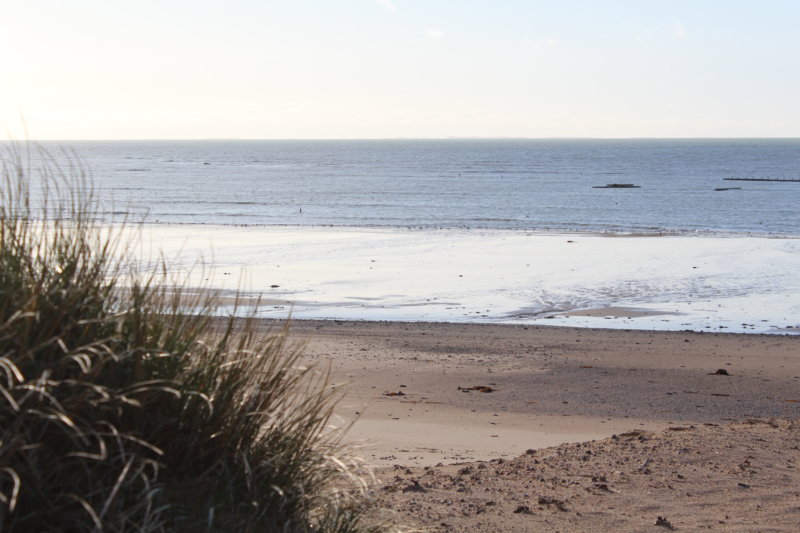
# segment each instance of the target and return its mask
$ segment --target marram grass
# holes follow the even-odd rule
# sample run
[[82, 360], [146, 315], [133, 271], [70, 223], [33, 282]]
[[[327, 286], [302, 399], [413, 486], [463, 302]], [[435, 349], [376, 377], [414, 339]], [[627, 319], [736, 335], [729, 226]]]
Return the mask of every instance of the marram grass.
[[87, 532], [380, 532], [394, 528], [366, 520], [370, 485], [358, 463], [343, 456], [338, 434], [327, 429], [338, 394], [323, 371], [299, 366], [299, 352], [284, 329], [262, 335], [252, 317], [238, 320], [217, 318], [216, 294], [208, 290], [188, 296], [169, 274], [164, 263], [145, 277], [134, 268], [135, 258], [129, 254], [129, 227], [104, 223], [82, 168], [66, 155], [63, 166], [47, 154], [36, 152], [29, 163], [19, 149], [3, 154], [0, 199], [0, 532], [62, 531]]

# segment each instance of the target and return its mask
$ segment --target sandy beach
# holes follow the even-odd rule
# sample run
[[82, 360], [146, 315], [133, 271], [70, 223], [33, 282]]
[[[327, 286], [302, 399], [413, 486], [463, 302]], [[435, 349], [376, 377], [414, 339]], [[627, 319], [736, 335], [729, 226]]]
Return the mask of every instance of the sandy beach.
[[[377, 506], [399, 523], [434, 531], [629, 531], [721, 529], [728, 531], [797, 531], [800, 527], [800, 476], [795, 469], [800, 441], [800, 339], [797, 320], [799, 240], [761, 237], [629, 236], [472, 231], [411, 231], [368, 229], [203, 227], [194, 231], [191, 247], [181, 226], [149, 226], [150, 240], [168, 256], [199, 257], [214, 267], [191, 272], [189, 284], [222, 290], [223, 304], [258, 302], [257, 314], [264, 328], [280, 327], [291, 313], [291, 340], [304, 344], [304, 361], [331, 371], [332, 381], [344, 390], [332, 425], [349, 429], [344, 440], [377, 473]], [[174, 263], [176, 273], [196, 263]]]
[[800, 436], [800, 336], [638, 331], [503, 325], [301, 320], [291, 323], [291, 338], [303, 342], [306, 361], [331, 365], [334, 382], [346, 384], [347, 392], [337, 411], [342, 423], [357, 418], [347, 437], [367, 463], [377, 468], [381, 507], [393, 509], [399, 521], [437, 531], [649, 531], [657, 526], [688, 530], [706, 527], [734, 531], [795, 531], [800, 522], [800, 496], [797, 491]]

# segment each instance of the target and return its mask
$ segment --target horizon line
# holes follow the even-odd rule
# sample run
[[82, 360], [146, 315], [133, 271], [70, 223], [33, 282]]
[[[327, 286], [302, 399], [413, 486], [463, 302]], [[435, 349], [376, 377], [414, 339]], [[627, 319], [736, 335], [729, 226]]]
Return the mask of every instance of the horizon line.
[[530, 140], [534, 141], [555, 140], [800, 140], [800, 136], [732, 136], [728, 137], [698, 136], [682, 137], [666, 136], [662, 137], [656, 136], [604, 137], [580, 136], [557, 136], [539, 137], [517, 136], [448, 136], [446, 137], [292, 137], [265, 137], [261, 138], [235, 137], [162, 138], [112, 138], [102, 139], [82, 138], [68, 139], [48, 138], [19, 140], [15, 139], [0, 140], [1, 143], [52, 142], [188, 142], [233, 141], [448, 141], [471, 140]]

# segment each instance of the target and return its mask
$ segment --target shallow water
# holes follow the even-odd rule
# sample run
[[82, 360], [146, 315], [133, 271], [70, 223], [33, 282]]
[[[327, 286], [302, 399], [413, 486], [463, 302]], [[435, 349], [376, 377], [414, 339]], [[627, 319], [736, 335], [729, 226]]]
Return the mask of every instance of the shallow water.
[[[418, 230], [285, 227], [281, 228], [204, 226], [187, 231], [185, 226], [150, 226], [144, 236], [170, 257], [180, 254], [185, 262], [175, 265], [177, 271], [194, 265], [187, 259], [204, 256], [213, 269], [191, 272], [192, 284], [221, 288], [231, 295], [243, 289], [246, 297], [261, 294], [260, 316], [310, 318], [541, 324], [642, 329], [785, 333], [800, 331], [800, 238], [667, 236], [663, 237], [611, 237], [594, 234], [549, 234], [496, 230]], [[565, 316], [569, 311], [600, 308], [599, 316]]]

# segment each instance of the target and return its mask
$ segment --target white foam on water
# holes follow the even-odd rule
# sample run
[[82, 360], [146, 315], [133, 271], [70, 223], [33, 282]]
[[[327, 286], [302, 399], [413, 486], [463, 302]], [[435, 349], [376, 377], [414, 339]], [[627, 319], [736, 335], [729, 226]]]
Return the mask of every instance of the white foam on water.
[[[612, 328], [800, 333], [800, 239], [733, 236], [611, 236], [591, 234], [546, 234], [493, 230], [404, 230], [339, 228], [148, 225], [143, 236], [153, 251], [161, 249], [167, 258], [178, 257], [173, 269], [186, 270], [200, 259], [208, 268], [191, 272], [192, 283], [265, 296], [259, 311], [262, 316], [303, 318], [475, 322], [531, 323]], [[602, 308], [615, 307], [603, 316], [563, 316], [568, 311]]]

